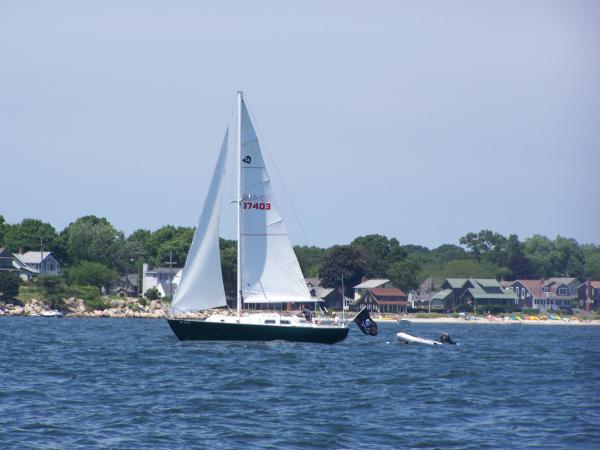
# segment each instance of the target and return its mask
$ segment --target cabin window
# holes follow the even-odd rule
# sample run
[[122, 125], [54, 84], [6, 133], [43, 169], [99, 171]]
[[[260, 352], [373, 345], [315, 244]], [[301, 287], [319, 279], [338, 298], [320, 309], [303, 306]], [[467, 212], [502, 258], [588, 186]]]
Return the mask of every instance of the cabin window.
[[270, 320], [265, 320], [265, 322], [263, 323], [268, 324], [274, 324], [276, 323], [275, 320], [269, 319]]
[[289, 324], [287, 325], [291, 324], [290, 320], [281, 320], [280, 323], [283, 324]]

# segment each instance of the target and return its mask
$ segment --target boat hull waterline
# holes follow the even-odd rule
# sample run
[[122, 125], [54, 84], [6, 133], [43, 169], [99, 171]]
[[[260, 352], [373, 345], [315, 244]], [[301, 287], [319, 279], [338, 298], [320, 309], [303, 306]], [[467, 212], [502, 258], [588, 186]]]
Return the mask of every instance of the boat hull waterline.
[[234, 341], [274, 341], [279, 340], [295, 342], [303, 342], [333, 344], [342, 341], [347, 337], [349, 329], [345, 327], [321, 327], [291, 326], [280, 326], [253, 324], [224, 323], [184, 319], [167, 319], [168, 323], [179, 340]]

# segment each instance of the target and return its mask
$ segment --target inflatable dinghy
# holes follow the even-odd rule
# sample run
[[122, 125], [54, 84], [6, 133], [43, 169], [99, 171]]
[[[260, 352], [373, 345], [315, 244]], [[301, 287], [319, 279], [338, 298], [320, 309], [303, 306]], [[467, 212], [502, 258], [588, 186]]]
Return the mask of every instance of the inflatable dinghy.
[[421, 344], [426, 345], [436, 345], [449, 344], [453, 345], [455, 344], [447, 333], [442, 334], [439, 341], [424, 338], [411, 335], [403, 332], [400, 332], [396, 334], [399, 341], [406, 344], [413, 343]]

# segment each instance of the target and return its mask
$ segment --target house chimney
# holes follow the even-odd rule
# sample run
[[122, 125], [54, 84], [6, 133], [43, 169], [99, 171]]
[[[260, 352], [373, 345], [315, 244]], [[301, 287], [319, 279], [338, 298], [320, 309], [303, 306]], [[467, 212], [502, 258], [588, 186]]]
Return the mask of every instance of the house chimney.
[[23, 254], [23, 246], [21, 245], [19, 245], [18, 250], [18, 254], [21, 255]]

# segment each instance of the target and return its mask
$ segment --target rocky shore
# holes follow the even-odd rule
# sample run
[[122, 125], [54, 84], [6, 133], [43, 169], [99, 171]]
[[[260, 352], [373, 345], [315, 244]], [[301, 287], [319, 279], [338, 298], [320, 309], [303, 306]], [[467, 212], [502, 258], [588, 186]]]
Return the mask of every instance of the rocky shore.
[[[66, 307], [62, 312], [65, 317], [95, 317], [118, 318], [163, 318], [167, 316], [168, 305], [164, 304], [157, 300], [142, 302], [135, 298], [111, 299], [106, 300], [108, 304], [108, 308], [101, 310], [89, 310], [82, 299], [70, 298], [65, 300]], [[51, 307], [40, 300], [34, 299], [21, 306], [8, 303], [4, 305], [0, 305], [0, 316], [40, 316], [49, 315], [54, 312]]]

